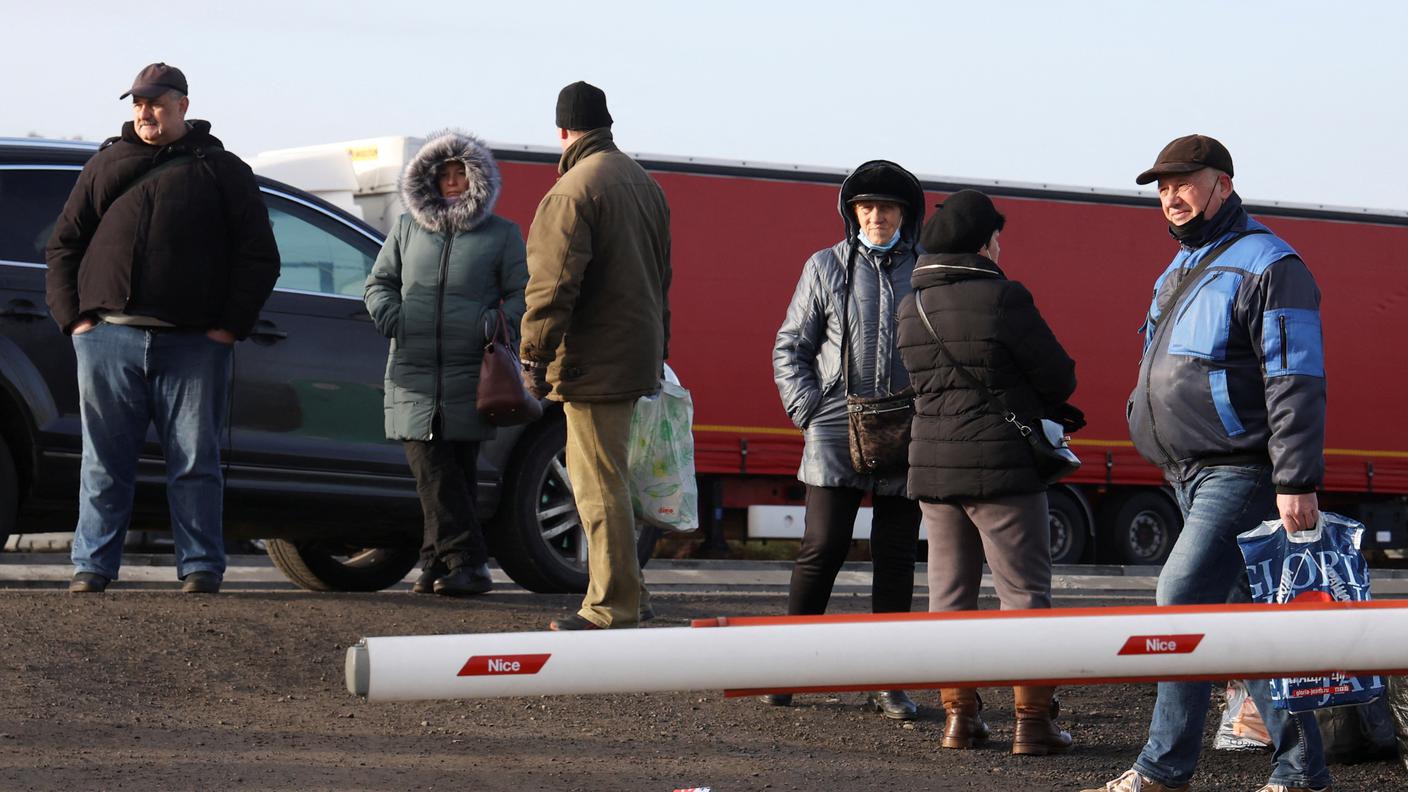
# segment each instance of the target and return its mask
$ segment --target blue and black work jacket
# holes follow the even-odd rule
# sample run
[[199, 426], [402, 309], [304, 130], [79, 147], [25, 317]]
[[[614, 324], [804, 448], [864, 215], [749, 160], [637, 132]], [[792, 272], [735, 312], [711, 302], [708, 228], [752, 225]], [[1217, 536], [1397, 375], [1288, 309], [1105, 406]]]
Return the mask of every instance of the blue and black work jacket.
[[[1309, 493], [1322, 482], [1326, 387], [1318, 286], [1296, 251], [1243, 211], [1229, 229], [1197, 249], [1182, 249], [1155, 283], [1154, 296], [1143, 328], [1144, 350], [1138, 381], [1126, 408], [1130, 434], [1138, 452], [1176, 481], [1186, 481], [1204, 467], [1222, 464], [1271, 464], [1277, 493]], [[1223, 241], [1252, 230], [1230, 246], [1178, 298], [1177, 305], [1169, 305], [1183, 278]]]

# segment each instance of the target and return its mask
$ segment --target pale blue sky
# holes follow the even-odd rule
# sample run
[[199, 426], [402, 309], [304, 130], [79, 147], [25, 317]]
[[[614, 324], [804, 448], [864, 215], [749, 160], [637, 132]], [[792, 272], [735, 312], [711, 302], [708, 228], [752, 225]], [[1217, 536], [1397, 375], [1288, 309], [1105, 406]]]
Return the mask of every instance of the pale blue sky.
[[1220, 138], [1233, 153], [1244, 198], [1408, 210], [1408, 110], [1403, 99], [1408, 71], [1408, 2], [1114, 2], [708, 2], [338, 2], [252, 0], [153, 4], [0, 0], [5, 26], [0, 134], [101, 138], [115, 133], [129, 111], [117, 98], [141, 66], [158, 59], [180, 66], [191, 80], [192, 116], [209, 119], [231, 150], [241, 153], [383, 135], [418, 134], [453, 124], [496, 142], [552, 146], [555, 93], [566, 83], [583, 78], [606, 89], [621, 147], [634, 152], [843, 167], [876, 157], [892, 158], [921, 175], [1135, 189], [1132, 179], [1170, 138], [1196, 130]]

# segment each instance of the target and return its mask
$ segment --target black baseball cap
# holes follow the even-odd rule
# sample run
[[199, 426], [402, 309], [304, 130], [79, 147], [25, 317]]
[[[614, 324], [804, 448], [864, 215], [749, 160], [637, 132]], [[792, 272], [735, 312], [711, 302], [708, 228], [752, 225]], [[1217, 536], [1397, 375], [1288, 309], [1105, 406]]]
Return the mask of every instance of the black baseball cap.
[[130, 95], [143, 98], [154, 98], [162, 95], [171, 90], [175, 90], [184, 95], [189, 93], [187, 81], [183, 73], [178, 68], [160, 62], [149, 65], [140, 71], [134, 80], [130, 89], [118, 98], [125, 99]]
[[1214, 138], [1198, 134], [1192, 134], [1175, 139], [1166, 145], [1159, 154], [1154, 165], [1140, 174], [1136, 179], [1136, 183], [1141, 185], [1156, 181], [1160, 176], [1192, 172], [1210, 167], [1226, 173], [1230, 178], [1233, 174], [1232, 157], [1226, 147]]

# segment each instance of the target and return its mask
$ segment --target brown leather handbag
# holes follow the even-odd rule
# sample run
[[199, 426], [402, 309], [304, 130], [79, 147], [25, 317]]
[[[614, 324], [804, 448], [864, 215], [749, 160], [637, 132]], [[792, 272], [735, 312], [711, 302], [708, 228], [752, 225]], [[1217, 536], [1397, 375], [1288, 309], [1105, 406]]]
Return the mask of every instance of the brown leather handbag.
[[486, 422], [495, 426], [512, 426], [531, 422], [542, 416], [543, 410], [541, 402], [527, 391], [523, 384], [519, 360], [510, 343], [511, 335], [502, 311], [496, 310], [497, 323], [491, 327], [487, 318], [485, 329], [486, 342], [481, 365], [476, 398], [476, 407]]
[[848, 442], [852, 466], [858, 473], [879, 475], [903, 472], [907, 467], [915, 394], [911, 387], [894, 394], [880, 394], [873, 396], [858, 396], [850, 393], [847, 351], [849, 339], [849, 308], [851, 281], [854, 269], [855, 248], [853, 247], [847, 262], [846, 289], [842, 296], [842, 336], [840, 358], [847, 396]]
[[875, 397], [847, 396], [849, 444], [852, 466], [858, 473], [883, 474], [904, 470], [907, 466], [912, 422], [914, 415], [914, 391], [908, 388], [898, 394]]

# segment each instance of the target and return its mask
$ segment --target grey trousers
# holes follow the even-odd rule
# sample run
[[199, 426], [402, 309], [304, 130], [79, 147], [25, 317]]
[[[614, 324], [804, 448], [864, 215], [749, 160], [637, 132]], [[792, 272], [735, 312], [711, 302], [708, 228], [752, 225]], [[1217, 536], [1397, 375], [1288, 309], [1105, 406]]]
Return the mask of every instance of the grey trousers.
[[990, 568], [1002, 610], [1051, 608], [1051, 563], [1047, 497], [1045, 492], [949, 503], [920, 503], [928, 541], [929, 611], [977, 610], [984, 555]]

